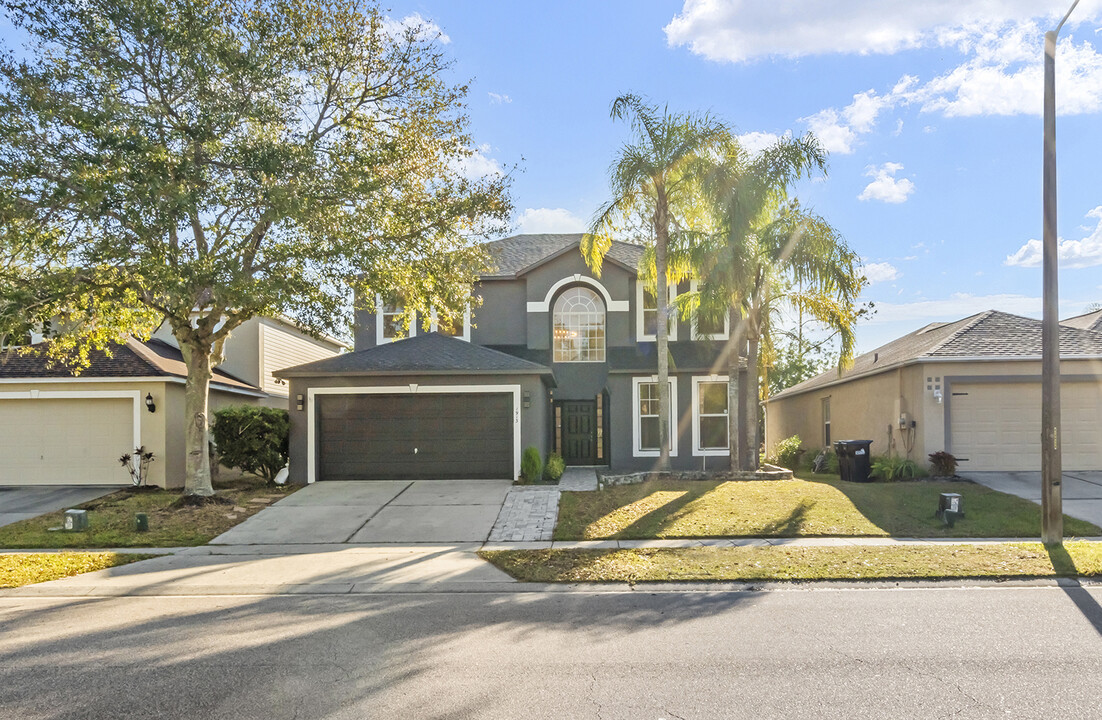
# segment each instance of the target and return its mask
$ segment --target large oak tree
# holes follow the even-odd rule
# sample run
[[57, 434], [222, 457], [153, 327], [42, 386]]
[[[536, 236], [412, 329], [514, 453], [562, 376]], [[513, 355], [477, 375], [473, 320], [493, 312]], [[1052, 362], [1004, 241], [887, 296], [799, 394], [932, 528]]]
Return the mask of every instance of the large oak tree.
[[466, 87], [448, 80], [450, 63], [431, 29], [392, 21], [372, 2], [352, 0], [2, 0], [9, 18], [31, 41], [22, 51], [5, 50], [0, 65], [0, 335], [55, 317], [63, 339], [54, 347], [75, 350], [128, 333], [147, 335], [162, 319], [171, 327], [186, 362], [187, 494], [209, 495], [207, 388], [228, 334], [255, 314], [283, 313], [314, 332], [341, 330], [347, 323], [350, 286], [367, 293], [401, 291], [407, 311], [460, 310], [485, 259], [476, 241], [499, 227], [509, 212], [505, 176], [468, 177], [472, 149], [463, 104]]

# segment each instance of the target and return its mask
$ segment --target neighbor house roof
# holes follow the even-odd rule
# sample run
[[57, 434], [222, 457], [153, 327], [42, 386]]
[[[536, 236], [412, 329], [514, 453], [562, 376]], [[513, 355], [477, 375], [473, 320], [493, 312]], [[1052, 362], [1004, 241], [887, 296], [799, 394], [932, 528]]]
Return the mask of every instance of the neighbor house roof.
[[[482, 275], [482, 279], [515, 278], [548, 261], [578, 247], [583, 237], [581, 233], [565, 234], [533, 234], [519, 235], [487, 243], [485, 246], [495, 266], [491, 271]], [[605, 258], [635, 273], [644, 251], [642, 246], [614, 241]]]
[[1061, 324], [1065, 326], [1094, 331], [1098, 332], [1102, 332], [1102, 309], [1063, 320]]
[[[946, 323], [933, 323], [856, 358], [852, 367], [840, 375], [835, 368], [776, 394], [771, 399], [783, 398], [916, 362], [940, 360], [993, 359], [1020, 360], [1041, 358], [1041, 320], [990, 310], [954, 322]], [[1066, 326], [1060, 327], [1060, 353], [1063, 358], [1102, 357], [1102, 333]]]
[[[25, 380], [71, 378], [77, 377], [85, 379], [166, 377], [186, 378], [187, 372], [180, 350], [160, 340], [155, 339], [143, 342], [130, 337], [124, 344], [114, 346], [108, 351], [93, 350], [89, 354], [89, 366], [75, 374], [70, 366], [62, 364], [52, 364], [46, 355], [46, 342], [33, 345], [30, 352], [14, 351], [0, 357], [0, 380]], [[260, 389], [216, 368], [213, 372], [212, 385], [260, 394]]]
[[274, 373], [280, 377], [309, 377], [323, 375], [427, 375], [446, 374], [463, 375], [486, 374], [535, 374], [551, 376], [552, 371], [544, 365], [438, 333], [433, 332], [288, 368]]

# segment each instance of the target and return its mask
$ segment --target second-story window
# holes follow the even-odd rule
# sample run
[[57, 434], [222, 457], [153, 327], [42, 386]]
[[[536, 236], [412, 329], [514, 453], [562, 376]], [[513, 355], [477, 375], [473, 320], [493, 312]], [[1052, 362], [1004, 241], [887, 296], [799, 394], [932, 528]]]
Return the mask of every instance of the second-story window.
[[416, 317], [411, 318], [408, 329], [403, 325], [402, 318], [404, 308], [400, 298], [386, 298], [376, 295], [376, 344], [388, 343], [407, 335], [411, 337], [416, 335]]
[[605, 308], [602, 300], [594, 291], [584, 287], [572, 287], [563, 292], [555, 302], [553, 316], [553, 362], [603, 362], [605, 358]]

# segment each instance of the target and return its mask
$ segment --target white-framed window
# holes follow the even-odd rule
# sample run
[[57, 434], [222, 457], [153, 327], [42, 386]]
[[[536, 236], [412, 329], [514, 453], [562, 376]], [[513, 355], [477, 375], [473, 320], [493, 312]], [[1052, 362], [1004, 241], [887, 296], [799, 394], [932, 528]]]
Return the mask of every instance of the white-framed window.
[[431, 316], [431, 330], [446, 335], [469, 342], [470, 340], [470, 307], [468, 303], [462, 316], [452, 319], [448, 319], [433, 309]]
[[[402, 324], [402, 314], [404, 309], [399, 300], [393, 299], [386, 301], [377, 293], [376, 298], [376, 344], [380, 345], [404, 338], [405, 329]], [[416, 337], [417, 325], [416, 313], [410, 319], [408, 331], [408, 337]]]
[[[658, 457], [660, 452], [659, 403], [657, 376], [633, 377], [633, 456], [638, 457]], [[675, 376], [669, 379], [670, 397], [670, 415], [669, 419], [670, 437], [670, 456], [677, 456], [677, 384]]]
[[823, 429], [824, 447], [831, 448], [831, 430], [830, 407], [830, 398], [829, 396], [821, 400], [823, 424]]
[[[657, 301], [655, 293], [647, 288], [641, 280], [636, 280], [637, 336], [637, 341], [656, 341], [657, 315]], [[669, 329], [668, 340], [673, 341], [677, 340], [677, 313], [674, 307], [674, 302], [677, 296], [677, 285], [670, 283], [667, 287], [669, 295]]]
[[[721, 317], [700, 314], [699, 311], [692, 316], [692, 340], [727, 340], [730, 335], [730, 318], [729, 311], [725, 311]], [[693, 279], [690, 283], [690, 290], [696, 292], [698, 288], [697, 280]]]
[[729, 417], [728, 376], [712, 376], [696, 377], [692, 378], [692, 410], [693, 456], [729, 456]]
[[554, 303], [552, 336], [553, 362], [605, 362], [605, 308], [602, 298], [593, 290], [585, 286], [573, 286], [561, 293]]

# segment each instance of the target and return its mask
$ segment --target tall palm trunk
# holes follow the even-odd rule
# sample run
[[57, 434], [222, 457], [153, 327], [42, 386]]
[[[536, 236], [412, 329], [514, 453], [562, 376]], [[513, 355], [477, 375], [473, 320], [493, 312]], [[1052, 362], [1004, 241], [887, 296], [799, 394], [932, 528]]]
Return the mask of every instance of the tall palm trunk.
[[760, 379], [758, 368], [760, 349], [760, 335], [756, 332], [751, 332], [748, 343], [746, 370], [747, 375], [745, 415], [743, 423], [746, 427], [747, 445], [747, 459], [746, 469], [751, 470], [758, 469], [760, 462], [759, 420], [760, 406]]
[[[743, 323], [734, 322], [727, 350], [728, 390], [728, 434], [730, 470], [735, 471], [742, 469], [742, 449], [744, 441], [742, 424], [743, 390], [740, 373], [743, 339]], [[733, 318], [737, 312], [737, 306], [730, 311]]]
[[655, 251], [656, 271], [656, 325], [657, 381], [658, 385], [660, 453], [656, 469], [661, 470], [668, 470], [670, 466], [670, 439], [671, 435], [670, 420], [670, 397], [668, 377], [668, 359], [669, 299], [667, 270], [668, 228], [669, 220], [668, 216], [667, 199], [664, 187], [657, 182], [657, 201], [654, 216], [656, 235]]

